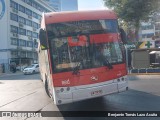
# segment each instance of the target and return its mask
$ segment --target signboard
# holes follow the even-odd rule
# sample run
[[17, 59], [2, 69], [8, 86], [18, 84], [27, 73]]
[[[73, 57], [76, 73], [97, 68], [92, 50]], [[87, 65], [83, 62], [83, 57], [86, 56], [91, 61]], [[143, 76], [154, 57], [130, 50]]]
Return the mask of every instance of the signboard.
[[142, 49], [145, 48], [155, 48], [155, 41], [145, 41], [143, 42], [138, 42], [138, 48]]
[[128, 44], [127, 43], [126, 48], [131, 49], [135, 49], [137, 47], [133, 44]]

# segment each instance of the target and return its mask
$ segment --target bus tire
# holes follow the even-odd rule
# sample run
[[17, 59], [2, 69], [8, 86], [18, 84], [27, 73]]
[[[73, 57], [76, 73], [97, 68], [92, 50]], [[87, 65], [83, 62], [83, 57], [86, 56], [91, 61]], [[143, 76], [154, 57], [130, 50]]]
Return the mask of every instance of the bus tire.
[[51, 98], [48, 88], [48, 82], [46, 78], [45, 83], [45, 90], [47, 95]]

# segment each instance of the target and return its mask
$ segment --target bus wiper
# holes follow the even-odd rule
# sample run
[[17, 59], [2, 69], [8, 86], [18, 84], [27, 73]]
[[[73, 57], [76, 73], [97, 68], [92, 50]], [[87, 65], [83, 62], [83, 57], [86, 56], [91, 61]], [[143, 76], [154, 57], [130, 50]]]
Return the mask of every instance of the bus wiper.
[[105, 59], [104, 61], [104, 65], [108, 67], [109, 69], [113, 69], [113, 68], [112, 64], [107, 60], [109, 59]]
[[76, 75], [80, 73], [79, 71], [80, 67], [80, 63], [79, 62], [76, 66], [76, 67], [73, 68], [73, 73], [71, 73]]

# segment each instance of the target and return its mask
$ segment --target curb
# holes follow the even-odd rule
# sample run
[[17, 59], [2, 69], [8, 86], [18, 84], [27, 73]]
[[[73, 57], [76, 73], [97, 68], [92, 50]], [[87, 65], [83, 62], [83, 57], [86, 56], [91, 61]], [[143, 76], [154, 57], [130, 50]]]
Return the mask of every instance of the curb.
[[24, 73], [22, 72], [18, 72], [14, 73], [1, 73], [0, 76], [1, 77], [14, 75], [19, 75]]

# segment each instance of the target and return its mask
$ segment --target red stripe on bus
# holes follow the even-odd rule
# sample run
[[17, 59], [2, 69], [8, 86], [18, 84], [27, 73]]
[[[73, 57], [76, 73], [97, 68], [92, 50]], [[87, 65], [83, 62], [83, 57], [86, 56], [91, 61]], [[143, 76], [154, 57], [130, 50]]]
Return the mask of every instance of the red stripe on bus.
[[[63, 87], [74, 86], [85, 85], [92, 84], [96, 83], [103, 82], [119, 78], [120, 77], [125, 76], [127, 73], [125, 64], [121, 64], [119, 65], [114, 65], [114, 68], [113, 69], [109, 69], [106, 67], [90, 69], [84, 70], [80, 70], [80, 74], [76, 75], [73, 75], [72, 72], [73, 71], [69, 72], [68, 72], [53, 74], [53, 79], [54, 87]], [[92, 79], [93, 76], [96, 79]]]
[[117, 19], [117, 18], [116, 14], [112, 11], [108, 10], [100, 10], [96, 11], [98, 10], [94, 11], [95, 10], [91, 11], [81, 11], [75, 12], [77, 11], [61, 12], [57, 12], [45, 13], [45, 19], [46, 24], [56, 23], [67, 22], [75, 21], [88, 20], [93, 20], [108, 19]]

